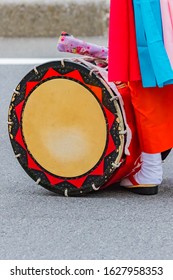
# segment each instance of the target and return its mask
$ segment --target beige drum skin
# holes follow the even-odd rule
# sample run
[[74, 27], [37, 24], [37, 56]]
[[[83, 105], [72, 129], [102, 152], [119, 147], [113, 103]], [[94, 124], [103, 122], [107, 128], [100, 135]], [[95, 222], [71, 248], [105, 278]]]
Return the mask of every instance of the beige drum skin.
[[99, 161], [105, 149], [107, 136], [106, 120], [101, 107], [98, 101], [90, 91], [79, 83], [69, 79], [63, 78], [56, 78], [44, 82], [32, 92], [27, 101], [22, 115], [23, 123], [22, 129], [25, 142], [29, 151], [36, 161], [46, 170], [53, 174], [67, 178], [73, 178], [85, 174], [95, 166]]

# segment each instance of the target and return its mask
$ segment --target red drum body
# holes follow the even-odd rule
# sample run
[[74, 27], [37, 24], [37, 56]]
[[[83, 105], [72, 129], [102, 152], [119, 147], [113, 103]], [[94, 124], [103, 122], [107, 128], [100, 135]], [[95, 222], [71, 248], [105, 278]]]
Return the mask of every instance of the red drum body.
[[135, 116], [133, 107], [131, 102], [131, 98], [130, 89], [127, 84], [123, 84], [119, 86], [118, 87], [119, 93], [120, 93], [123, 100], [125, 113], [128, 126], [129, 126], [131, 133], [131, 138], [129, 146], [129, 154], [127, 155], [123, 154], [123, 159], [122, 163], [119, 168], [118, 168], [105, 186], [106, 187], [116, 183], [122, 180], [122, 179], [130, 174], [136, 173], [137, 170], [140, 170], [141, 166], [141, 152], [140, 145], [137, 132]]
[[[135, 168], [139, 168], [139, 161], [140, 153], [138, 139], [136, 131], [134, 114], [130, 98], [130, 89], [125, 85], [119, 85], [118, 95], [110, 87], [99, 71], [99, 67], [87, 62], [63, 60], [51, 62], [41, 65], [34, 69], [24, 77], [17, 87], [13, 95], [9, 109], [9, 115], [8, 119], [10, 140], [16, 157], [23, 168], [34, 181], [51, 191], [68, 196], [74, 196], [81, 195], [104, 188], [119, 181], [130, 173]], [[127, 142], [132, 135], [130, 143], [127, 148]], [[130, 130], [130, 136], [127, 134]], [[128, 149], [129, 155], [126, 154]]]

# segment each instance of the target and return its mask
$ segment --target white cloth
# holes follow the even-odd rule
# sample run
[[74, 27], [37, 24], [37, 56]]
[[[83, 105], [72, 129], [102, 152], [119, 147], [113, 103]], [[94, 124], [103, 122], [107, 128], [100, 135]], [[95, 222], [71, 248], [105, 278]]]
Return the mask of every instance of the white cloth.
[[[158, 185], [161, 184], [163, 175], [162, 163], [161, 154], [159, 153], [155, 154], [151, 154], [145, 153], [143, 152], [141, 156], [142, 158], [142, 163], [141, 170], [139, 171], [134, 175], [134, 179], [136, 180], [138, 184], [154, 184]], [[132, 184], [128, 178], [126, 178], [122, 180], [120, 184], [122, 186], [131, 186]]]

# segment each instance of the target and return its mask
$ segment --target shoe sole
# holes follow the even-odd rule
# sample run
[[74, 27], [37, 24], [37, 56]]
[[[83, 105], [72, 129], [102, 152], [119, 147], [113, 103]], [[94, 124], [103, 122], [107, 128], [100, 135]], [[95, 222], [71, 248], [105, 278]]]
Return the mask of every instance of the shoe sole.
[[158, 185], [139, 185], [135, 186], [123, 187], [125, 189], [131, 192], [142, 195], [154, 195], [158, 194]]

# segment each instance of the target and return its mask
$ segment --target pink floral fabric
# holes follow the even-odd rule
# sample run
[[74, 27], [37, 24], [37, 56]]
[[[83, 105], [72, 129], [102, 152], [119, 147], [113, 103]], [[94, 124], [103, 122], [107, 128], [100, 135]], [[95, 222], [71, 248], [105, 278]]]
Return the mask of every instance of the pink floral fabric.
[[66, 32], [62, 32], [60, 37], [58, 41], [57, 49], [61, 52], [66, 52], [83, 55], [90, 56], [96, 58], [103, 59], [107, 59], [108, 55], [108, 48], [99, 46], [95, 44], [88, 43], [82, 40], [76, 38], [71, 35], [67, 34]]

